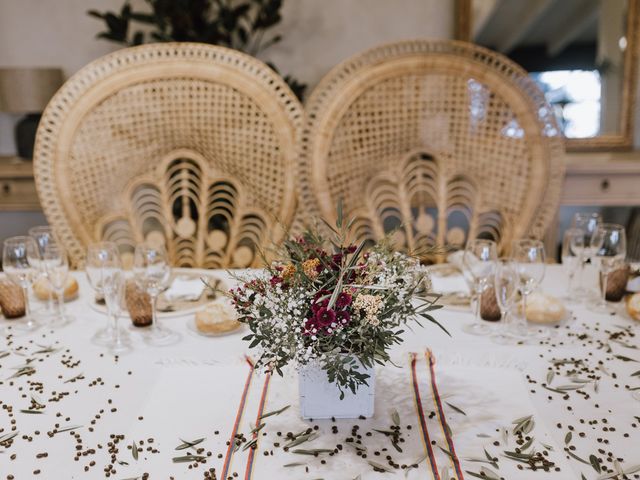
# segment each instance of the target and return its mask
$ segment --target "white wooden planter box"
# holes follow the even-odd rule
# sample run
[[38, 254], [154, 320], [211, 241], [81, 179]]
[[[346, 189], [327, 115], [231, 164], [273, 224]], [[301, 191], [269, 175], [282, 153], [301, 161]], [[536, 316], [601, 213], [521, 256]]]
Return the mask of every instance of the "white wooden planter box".
[[340, 400], [340, 392], [337, 385], [328, 381], [327, 373], [318, 366], [308, 364], [299, 371], [299, 395], [301, 416], [306, 419], [345, 418], [371, 417], [374, 413], [375, 381], [375, 370], [360, 366], [359, 370], [369, 375], [368, 385], [361, 385], [354, 395], [349, 389], [345, 390], [345, 397]]

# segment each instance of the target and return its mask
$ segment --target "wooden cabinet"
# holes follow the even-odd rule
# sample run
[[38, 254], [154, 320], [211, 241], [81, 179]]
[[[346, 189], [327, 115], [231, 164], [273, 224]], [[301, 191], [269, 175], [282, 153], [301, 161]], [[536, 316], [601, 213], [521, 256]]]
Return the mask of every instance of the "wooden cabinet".
[[640, 152], [629, 152], [631, 153], [601, 154], [569, 154], [565, 181], [562, 193], [561, 205], [570, 206], [640, 206]]
[[41, 208], [37, 193], [33, 176], [33, 165], [31, 161], [25, 161], [15, 157], [0, 157], [0, 211], [39, 211]]

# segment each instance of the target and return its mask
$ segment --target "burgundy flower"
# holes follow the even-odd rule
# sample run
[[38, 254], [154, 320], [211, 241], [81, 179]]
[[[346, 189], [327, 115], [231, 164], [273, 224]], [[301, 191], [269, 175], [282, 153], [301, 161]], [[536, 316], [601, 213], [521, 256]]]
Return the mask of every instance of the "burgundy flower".
[[336, 301], [336, 305], [337, 309], [343, 309], [351, 305], [352, 301], [352, 296], [344, 292], [341, 292], [338, 296], [338, 297]]
[[339, 312], [338, 312], [337, 316], [338, 320], [338, 323], [345, 325], [350, 322], [350, 314], [348, 310], [343, 310]]
[[270, 284], [275, 287], [277, 285], [282, 283], [283, 282], [283, 278], [278, 276], [273, 276], [270, 280]]
[[355, 252], [357, 249], [358, 248], [354, 245], [351, 245], [345, 249], [346, 253], [350, 254], [355, 253]]
[[316, 311], [314, 316], [316, 323], [322, 327], [326, 328], [330, 327], [332, 323], [335, 323], [336, 319], [336, 314], [334, 310], [325, 307], [321, 307]]

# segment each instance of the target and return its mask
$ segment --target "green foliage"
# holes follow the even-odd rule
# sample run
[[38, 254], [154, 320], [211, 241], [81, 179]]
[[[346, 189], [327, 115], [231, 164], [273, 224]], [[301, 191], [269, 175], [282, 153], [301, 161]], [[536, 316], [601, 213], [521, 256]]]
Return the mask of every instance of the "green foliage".
[[[281, 41], [282, 36], [268, 32], [281, 21], [282, 0], [145, 0], [151, 11], [134, 11], [127, 0], [119, 12], [90, 10], [87, 14], [103, 21], [107, 29], [97, 34], [99, 38], [129, 46], [134, 46], [151, 42], [197, 42], [223, 46], [257, 56], [273, 45]], [[284, 78], [298, 98], [303, 97], [306, 86], [289, 75]], [[268, 63], [271, 68], [278, 71], [273, 64]]]

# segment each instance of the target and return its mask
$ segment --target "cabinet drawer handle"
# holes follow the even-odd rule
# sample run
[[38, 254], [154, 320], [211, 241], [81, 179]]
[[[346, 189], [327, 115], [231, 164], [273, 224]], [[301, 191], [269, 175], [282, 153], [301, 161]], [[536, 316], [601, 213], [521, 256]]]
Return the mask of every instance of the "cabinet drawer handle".
[[2, 190], [4, 194], [9, 194], [11, 191], [11, 185], [7, 183], [6, 183], [2, 185]]
[[608, 179], [603, 179], [601, 182], [601, 190], [604, 191], [608, 190], [610, 186], [610, 183]]

